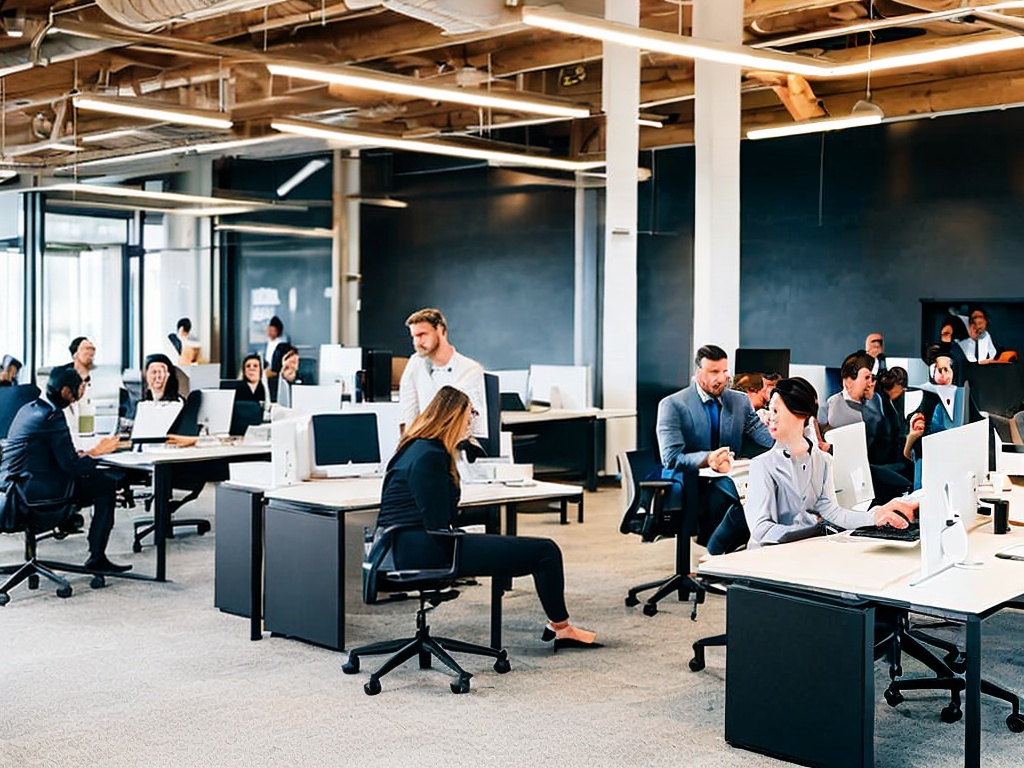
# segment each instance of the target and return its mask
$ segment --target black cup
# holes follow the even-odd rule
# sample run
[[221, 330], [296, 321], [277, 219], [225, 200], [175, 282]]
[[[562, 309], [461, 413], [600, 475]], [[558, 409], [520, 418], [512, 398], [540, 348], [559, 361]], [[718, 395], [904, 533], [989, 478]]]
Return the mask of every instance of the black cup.
[[993, 529], [995, 534], [1005, 534], [1009, 533], [1009, 501], [1001, 499], [994, 504]]

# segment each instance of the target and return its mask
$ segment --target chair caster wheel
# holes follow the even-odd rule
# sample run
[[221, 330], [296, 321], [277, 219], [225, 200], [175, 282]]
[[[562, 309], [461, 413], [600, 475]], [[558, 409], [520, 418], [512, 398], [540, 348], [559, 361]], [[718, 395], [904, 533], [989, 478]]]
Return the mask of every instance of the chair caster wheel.
[[10, 596], [3, 592], [0, 596], [0, 606], [6, 606], [10, 601]]
[[652, 603], [645, 603], [643, 607], [642, 611], [644, 615], [650, 617], [656, 615], [658, 612], [658, 608], [656, 604]]
[[502, 655], [498, 657], [493, 666], [494, 670], [499, 674], [506, 674], [511, 671], [511, 666], [507, 657], [507, 653], [502, 649]]
[[30, 575], [27, 580], [27, 585], [29, 590], [35, 590], [39, 588], [39, 575]]
[[906, 697], [899, 691], [888, 688], [884, 692], [884, 698], [887, 704], [891, 707], [895, 707], [904, 702]]
[[197, 534], [200, 536], [204, 535], [211, 530], [211, 526], [209, 522], [205, 522], [205, 524], [201, 523], [197, 526]]
[[640, 601], [637, 597], [633, 596], [627, 596], [624, 601], [625, 606], [630, 607], [634, 607], [639, 605]]
[[468, 676], [461, 677], [450, 683], [450, 688], [453, 694], [465, 694], [470, 692], [470, 681]]
[[98, 589], [102, 588], [106, 586], [105, 577], [99, 574], [95, 574], [90, 581], [90, 588], [94, 589]]
[[142, 549], [142, 544], [136, 540], [132, 545], [132, 551], [135, 553], [141, 553]]
[[1024, 716], [1018, 713], [1012, 714], [1007, 717], [1005, 722], [1009, 730], [1014, 733], [1020, 733], [1024, 732]]
[[705, 668], [705, 662], [703, 658], [699, 658], [696, 656], [688, 662], [688, 667], [691, 672], [699, 672]]
[[962, 718], [962, 710], [959, 704], [951, 702], [950, 704], [943, 708], [940, 712], [940, 719], [945, 723], [954, 723], [958, 721]]
[[375, 676], [371, 676], [364, 686], [364, 692], [369, 696], [373, 696], [379, 694], [381, 691], [381, 685], [379, 679]]
[[58, 597], [65, 599], [71, 596], [73, 591], [71, 586], [60, 586], [55, 592]]
[[342, 666], [343, 673], [348, 674], [355, 674], [359, 672], [360, 666], [359, 657], [357, 656], [350, 655], [347, 661]]

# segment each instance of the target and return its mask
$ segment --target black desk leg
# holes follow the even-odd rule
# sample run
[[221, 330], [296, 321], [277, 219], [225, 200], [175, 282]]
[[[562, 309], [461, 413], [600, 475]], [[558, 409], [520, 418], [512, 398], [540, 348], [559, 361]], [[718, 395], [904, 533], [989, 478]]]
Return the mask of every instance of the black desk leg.
[[172, 490], [171, 483], [171, 464], [155, 464], [153, 471], [153, 504], [154, 526], [154, 541], [156, 552], [156, 581], [166, 581], [166, 542], [168, 531], [170, 527], [170, 506]]
[[580, 493], [580, 495], [576, 501], [577, 505], [578, 515], [577, 513], [578, 523], [582, 524], [584, 521], [584, 495]]
[[560, 525], [568, 525], [568, 499], [564, 496], [560, 501]]
[[262, 494], [252, 494], [252, 505], [250, 509], [251, 535], [250, 566], [250, 641], [262, 640], [263, 600], [263, 559], [264, 543], [263, 539], [264, 511], [264, 499]]
[[509, 536], [513, 536], [517, 535], [517, 505], [513, 503], [507, 503], [505, 506], [506, 513], [505, 530], [505, 535]]
[[338, 560], [337, 607], [337, 635], [338, 649], [342, 650], [346, 648], [345, 634], [346, 602], [345, 596], [346, 556], [345, 515], [341, 512], [337, 512], [337, 544]]
[[588, 446], [585, 470], [586, 475], [585, 480], [585, 489], [592, 492], [597, 490], [597, 462], [596, 453], [597, 449], [596, 430], [597, 418], [591, 418], [586, 420], [586, 441]]
[[981, 619], [976, 616], [970, 616], [966, 623], [966, 683], [965, 698], [966, 710], [964, 756], [964, 764], [966, 768], [980, 768], [981, 734]]

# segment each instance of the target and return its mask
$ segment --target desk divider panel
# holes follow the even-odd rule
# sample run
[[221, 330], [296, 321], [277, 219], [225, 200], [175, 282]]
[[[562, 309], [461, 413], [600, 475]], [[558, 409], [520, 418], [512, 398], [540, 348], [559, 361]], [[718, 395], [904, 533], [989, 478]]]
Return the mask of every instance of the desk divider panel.
[[727, 601], [727, 652], [725, 738], [730, 744], [801, 764], [834, 768], [869, 768], [874, 766], [873, 747], [874, 687], [873, 668], [874, 609], [866, 604], [845, 602], [821, 596], [805, 597], [735, 584], [729, 588]]

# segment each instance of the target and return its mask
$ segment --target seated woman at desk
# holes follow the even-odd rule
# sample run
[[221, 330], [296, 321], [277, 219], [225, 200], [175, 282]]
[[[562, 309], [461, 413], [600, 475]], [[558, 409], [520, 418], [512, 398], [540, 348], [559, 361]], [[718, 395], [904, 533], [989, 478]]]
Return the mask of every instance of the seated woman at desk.
[[800, 538], [802, 534], [811, 535], [824, 519], [842, 528], [853, 528], [871, 525], [889, 525], [904, 529], [913, 518], [918, 502], [896, 499], [866, 512], [859, 512], [840, 507], [836, 498], [831, 457], [805, 436], [804, 430], [810, 417], [817, 413], [818, 403], [816, 391], [805, 379], [795, 377], [780, 380], [776, 386], [769, 405], [769, 432], [776, 441], [773, 449], [751, 460], [745, 508], [745, 514], [750, 532], [749, 548]]
[[266, 388], [263, 379], [263, 369], [261, 356], [254, 353], [246, 356], [243, 360], [239, 379], [245, 383], [237, 388], [235, 397], [236, 401], [249, 401], [263, 403], [267, 401]]
[[[409, 567], [422, 567], [425, 560], [443, 562], [449, 558], [425, 531], [451, 529], [460, 498], [459, 478], [456, 467], [457, 445], [468, 435], [473, 412], [467, 394], [447, 385], [441, 388], [423, 411], [406, 430], [388, 467], [383, 486], [377, 525], [382, 528], [400, 524], [422, 525], [424, 529], [421, 543], [410, 536], [403, 538], [403, 546], [412, 541], [416, 557], [405, 559]], [[549, 620], [541, 640], [554, 640], [555, 649], [566, 647], [600, 647], [595, 641], [596, 634], [570, 625], [564, 598], [564, 576], [561, 551], [550, 539], [473, 534], [462, 537], [459, 575], [469, 577], [482, 576], [505, 577], [532, 575], [541, 603]], [[395, 567], [403, 568], [403, 551], [395, 551]]]
[[143, 400], [160, 401], [171, 401], [184, 399], [180, 394], [174, 366], [169, 357], [160, 353], [150, 355], [146, 358], [144, 370], [145, 390], [143, 394]]

